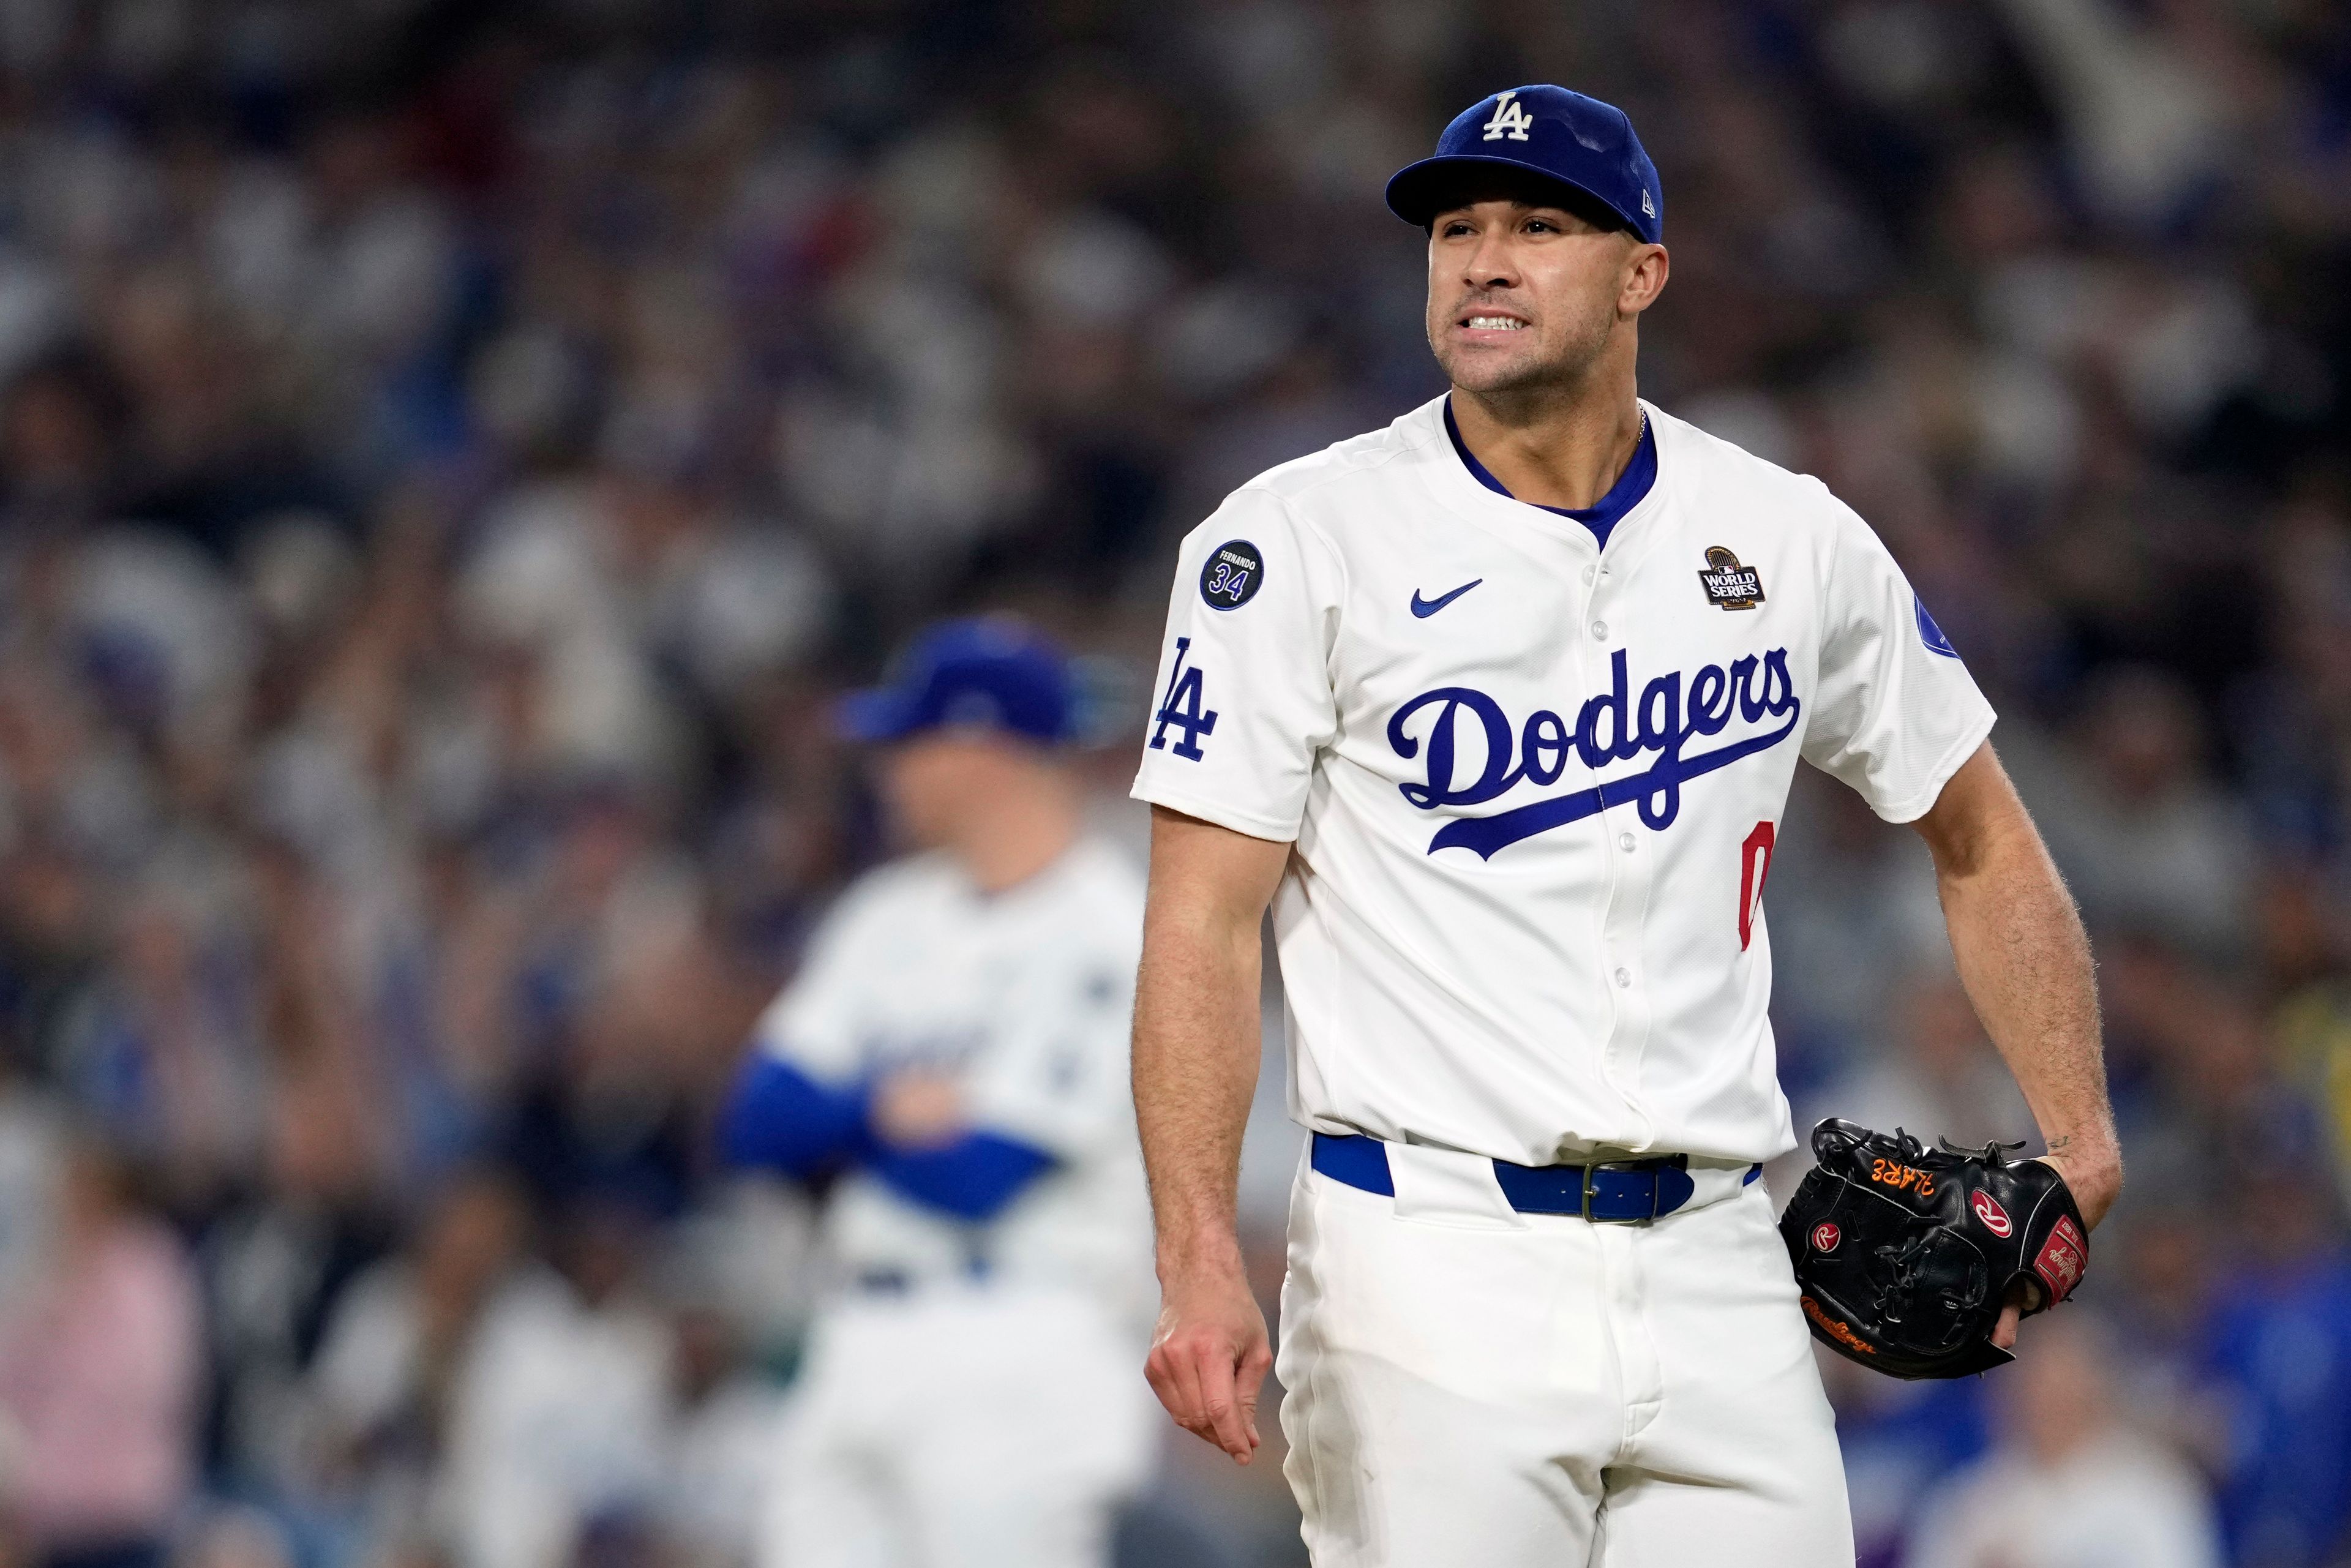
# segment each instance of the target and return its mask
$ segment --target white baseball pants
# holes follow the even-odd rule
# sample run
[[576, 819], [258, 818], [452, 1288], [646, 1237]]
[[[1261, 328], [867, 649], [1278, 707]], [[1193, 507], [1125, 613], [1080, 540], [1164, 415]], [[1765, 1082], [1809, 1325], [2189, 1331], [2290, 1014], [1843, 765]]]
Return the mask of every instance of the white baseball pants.
[[1279, 1355], [1287, 1476], [1304, 1512], [1304, 1534], [1316, 1568], [1682, 1568], [1734, 1562], [1742, 1568], [1851, 1568], [1855, 1555], [1840, 1451], [1771, 1202], [1761, 1183], [1639, 1228], [1511, 1212], [1482, 1162], [1445, 1151], [1389, 1146], [1396, 1198], [1362, 1191], [1301, 1166], [1293, 1197]]
[[758, 1568], [1104, 1568], [1115, 1507], [1145, 1479], [1159, 1443], [1159, 1409], [1140, 1371], [1144, 1346], [1105, 1307], [1077, 1291], [949, 1283], [901, 1297], [853, 1297], [826, 1309], [813, 1332], [800, 1392], [789, 1416]]

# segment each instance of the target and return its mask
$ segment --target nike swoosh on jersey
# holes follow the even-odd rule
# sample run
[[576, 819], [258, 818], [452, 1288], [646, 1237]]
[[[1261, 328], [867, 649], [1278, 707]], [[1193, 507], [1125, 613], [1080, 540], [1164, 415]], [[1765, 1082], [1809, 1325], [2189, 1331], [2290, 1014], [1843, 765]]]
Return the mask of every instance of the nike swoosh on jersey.
[[1511, 843], [1667, 789], [1774, 746], [1792, 733], [1801, 709], [1790, 711], [1786, 722], [1774, 731], [1750, 736], [1698, 757], [1665, 758], [1648, 769], [1587, 789], [1483, 817], [1457, 820], [1434, 836], [1427, 853], [1456, 846], [1469, 848], [1485, 860]]
[[1481, 578], [1461, 585], [1432, 601], [1424, 600], [1416, 589], [1411, 603], [1412, 613], [1417, 618], [1426, 619], [1483, 582]]

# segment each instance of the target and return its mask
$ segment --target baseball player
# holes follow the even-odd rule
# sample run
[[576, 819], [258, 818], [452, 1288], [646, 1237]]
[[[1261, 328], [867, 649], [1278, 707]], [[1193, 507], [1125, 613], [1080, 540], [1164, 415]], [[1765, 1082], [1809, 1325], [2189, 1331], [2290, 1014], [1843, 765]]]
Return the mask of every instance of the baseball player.
[[1794, 1146], [1769, 1028], [1770, 944], [1760, 900], [1799, 757], [1921, 833], [1933, 855], [1959, 973], [2091, 1223], [2120, 1185], [2086, 943], [2075, 912], [1986, 739], [1994, 714], [1884, 545], [1819, 483], [1752, 457], [1635, 396], [1637, 327], [1668, 279], [1658, 176], [1622, 111], [1558, 87], [1535, 85], [1483, 99], [1386, 188], [1391, 209], [1428, 232], [1427, 336], [1451, 391], [1382, 429], [1274, 469], [1236, 491], [1183, 547], [1136, 794], [1155, 808], [1134, 1067], [1164, 1301], [1147, 1376], [1176, 1422], [1248, 1462], [1269, 1346], [1232, 1229], [1237, 1151], [1255, 1068], [1259, 918], [1269, 908], [1287, 1001], [1290, 1110], [1312, 1133], [1294, 1190], [1280, 1354], [1288, 1473], [1318, 1565], [1830, 1565], [1854, 1561], [1840, 1455], [1759, 1164]]
[[802, 972], [765, 1015], [723, 1122], [730, 1156], [807, 1181], [824, 1194], [824, 1234], [838, 1279], [816, 1320], [788, 1435], [764, 1562], [771, 1568], [1100, 1568], [1114, 1504], [1145, 1475], [1159, 1428], [1134, 1369], [1147, 1322], [1147, 1209], [1127, 1090], [1127, 1031], [1140, 936], [1143, 879], [1123, 852], [1081, 833], [1081, 786], [1061, 756], [1075, 708], [1068, 668], [1050, 645], [1014, 622], [951, 622], [920, 639], [886, 687], [852, 696], [841, 710], [846, 733], [877, 748], [877, 778], [894, 827], [918, 852], [856, 883], [815, 936]]

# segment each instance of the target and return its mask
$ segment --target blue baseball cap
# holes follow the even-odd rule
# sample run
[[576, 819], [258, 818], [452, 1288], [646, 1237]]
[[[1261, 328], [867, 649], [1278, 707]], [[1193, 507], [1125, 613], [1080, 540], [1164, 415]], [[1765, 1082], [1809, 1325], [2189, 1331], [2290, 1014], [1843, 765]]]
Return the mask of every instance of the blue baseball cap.
[[926, 629], [896, 660], [883, 685], [844, 696], [836, 709], [836, 727], [849, 739], [870, 743], [888, 743], [934, 729], [974, 727], [1012, 735], [1042, 745], [1056, 745], [1072, 738], [1079, 705], [1076, 685], [1067, 658], [1057, 645], [1024, 622], [1007, 615], [948, 621]]
[[1573, 189], [1600, 203], [1645, 242], [1661, 241], [1663, 198], [1657, 172], [1622, 110], [1558, 86], [1538, 84], [1508, 89], [1483, 99], [1451, 121], [1439, 139], [1435, 155], [1401, 169], [1386, 185], [1385, 203], [1400, 218], [1426, 228], [1446, 206], [1466, 172], [1496, 168], [1521, 171]]

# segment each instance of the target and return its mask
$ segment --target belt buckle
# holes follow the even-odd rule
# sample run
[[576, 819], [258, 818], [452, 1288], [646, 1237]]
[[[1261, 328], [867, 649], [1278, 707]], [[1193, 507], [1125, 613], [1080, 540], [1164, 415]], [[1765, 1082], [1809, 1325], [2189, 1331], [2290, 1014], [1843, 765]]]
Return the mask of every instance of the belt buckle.
[[1655, 1220], [1659, 1190], [1652, 1174], [1651, 1210], [1648, 1215], [1622, 1218], [1595, 1217], [1592, 1207], [1595, 1193], [1593, 1178], [1595, 1173], [1602, 1170], [1637, 1170], [1649, 1162], [1643, 1160], [1621, 1160], [1617, 1161], [1592, 1161], [1583, 1165], [1581, 1189], [1580, 1216], [1585, 1222], [1593, 1224], [1649, 1225]]

